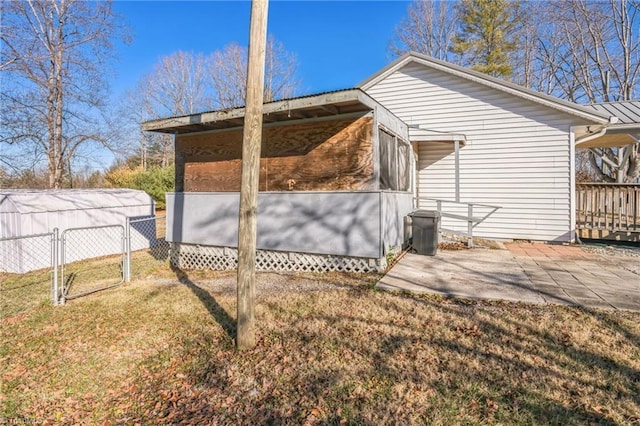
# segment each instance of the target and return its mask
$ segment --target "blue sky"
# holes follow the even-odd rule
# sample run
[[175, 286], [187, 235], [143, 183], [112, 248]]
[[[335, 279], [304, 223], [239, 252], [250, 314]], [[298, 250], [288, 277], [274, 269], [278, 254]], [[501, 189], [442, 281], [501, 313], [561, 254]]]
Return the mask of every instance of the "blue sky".
[[[296, 54], [298, 61], [298, 78], [302, 81], [300, 95], [353, 87], [389, 63], [391, 59], [386, 47], [393, 34], [394, 28], [404, 16], [409, 3], [405, 1], [295, 1], [271, 0], [269, 6], [268, 32], [281, 42], [288, 51]], [[105, 71], [110, 84], [110, 100], [116, 106], [127, 90], [133, 89], [142, 76], [150, 72], [161, 57], [180, 50], [209, 54], [234, 41], [247, 46], [251, 4], [249, 0], [227, 1], [127, 1], [115, 0], [114, 8], [129, 29], [132, 40], [130, 44], [116, 43], [114, 70]], [[108, 168], [114, 160], [114, 154], [107, 150], [99, 149], [77, 163], [78, 168], [86, 165], [92, 170]]]
[[[303, 94], [352, 87], [390, 62], [386, 46], [393, 35], [394, 26], [405, 16], [408, 1], [293, 1], [271, 0], [269, 7], [268, 32], [285, 45], [287, 50], [297, 55]], [[116, 75], [111, 85], [113, 98], [117, 98], [127, 89], [133, 87], [140, 77], [150, 71], [159, 58], [179, 50], [193, 51], [208, 54], [234, 41], [246, 46], [249, 32], [250, 1], [117, 1], [114, 9], [123, 17], [131, 32], [134, 41], [128, 45], [118, 44], [118, 61], [115, 65]]]

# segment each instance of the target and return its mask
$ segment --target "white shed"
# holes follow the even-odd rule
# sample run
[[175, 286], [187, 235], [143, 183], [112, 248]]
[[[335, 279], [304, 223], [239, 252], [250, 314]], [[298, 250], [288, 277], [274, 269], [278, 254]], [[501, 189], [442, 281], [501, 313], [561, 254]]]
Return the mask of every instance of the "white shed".
[[[116, 225], [125, 226], [127, 217], [149, 217], [155, 214], [154, 200], [143, 191], [126, 189], [65, 189], [63, 190], [0, 190], [0, 239], [50, 233], [57, 227], [61, 236], [66, 229]], [[50, 258], [46, 253], [37, 254], [28, 252], [34, 248], [29, 246], [25, 237], [3, 242], [0, 246], [0, 271], [20, 273], [49, 266]], [[114, 253], [114, 249], [104, 242], [96, 241], [81, 241], [76, 244], [71, 261]], [[24, 260], [25, 255], [31, 257], [28, 262]], [[44, 247], [39, 250], [47, 250], [43, 243], [39, 245]], [[81, 247], [86, 244], [86, 251]]]

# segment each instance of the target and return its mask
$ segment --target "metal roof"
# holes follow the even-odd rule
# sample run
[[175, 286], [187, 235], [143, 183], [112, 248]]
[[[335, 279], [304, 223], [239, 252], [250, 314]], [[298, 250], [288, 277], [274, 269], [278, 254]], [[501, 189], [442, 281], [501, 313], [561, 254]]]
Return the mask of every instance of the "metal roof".
[[595, 138], [588, 138], [586, 142], [577, 141], [576, 147], [581, 148], [614, 147], [621, 147], [626, 145], [638, 143], [640, 136], [640, 101], [619, 101], [586, 105], [599, 112], [609, 114], [618, 118], [618, 122], [607, 126], [606, 131], [602, 136]]
[[[376, 108], [384, 108], [359, 88], [353, 88], [315, 94], [269, 102], [263, 105], [263, 123], [266, 124], [311, 118], [315, 118], [371, 111]], [[163, 133], [180, 134], [233, 128], [242, 126], [244, 122], [245, 107], [205, 112], [183, 116], [165, 118], [148, 121], [142, 124], [143, 130]]]
[[618, 125], [639, 124], [640, 126], [640, 100], [636, 100], [632, 101], [625, 101], [601, 103], [588, 105], [590, 107], [599, 112], [618, 117], [619, 121]]
[[610, 114], [601, 112], [594, 109], [526, 88], [517, 84], [510, 82], [470, 69], [415, 52], [409, 52], [399, 58], [362, 82], [357, 86], [366, 90], [390, 74], [412, 62], [416, 63], [472, 81], [528, 100], [581, 118], [596, 123], [605, 124], [609, 122]]
[[0, 194], [0, 213], [19, 213], [23, 214], [30, 213], [62, 211], [93, 209], [130, 206], [149, 205], [153, 203], [151, 197], [143, 191], [128, 189], [69, 189], [47, 190], [23, 190], [1, 189]]

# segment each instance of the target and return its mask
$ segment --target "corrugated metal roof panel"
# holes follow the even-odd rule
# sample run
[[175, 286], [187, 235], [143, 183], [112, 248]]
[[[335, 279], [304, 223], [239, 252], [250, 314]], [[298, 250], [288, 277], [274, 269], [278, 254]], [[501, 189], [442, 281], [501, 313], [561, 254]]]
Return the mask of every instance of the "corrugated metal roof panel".
[[590, 107], [599, 112], [607, 113], [617, 117], [620, 120], [618, 124], [640, 124], [640, 100], [633, 101], [625, 101], [601, 103], [588, 105]]
[[143, 191], [128, 189], [63, 189], [61, 190], [0, 190], [0, 213], [16, 211], [22, 214], [28, 213], [94, 209], [140, 205], [151, 205], [152, 201], [150, 196]]

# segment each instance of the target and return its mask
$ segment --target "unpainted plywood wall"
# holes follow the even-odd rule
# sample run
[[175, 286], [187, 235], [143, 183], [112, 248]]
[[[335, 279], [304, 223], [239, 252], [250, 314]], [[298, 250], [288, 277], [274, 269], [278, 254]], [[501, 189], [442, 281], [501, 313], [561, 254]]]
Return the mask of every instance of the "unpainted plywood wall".
[[[355, 119], [334, 120], [266, 128], [263, 132], [262, 155], [260, 166], [259, 191], [316, 190], [374, 190], [373, 169], [372, 119], [370, 115]], [[242, 130], [234, 130], [226, 132], [176, 136], [176, 192], [240, 192], [242, 141]]]

